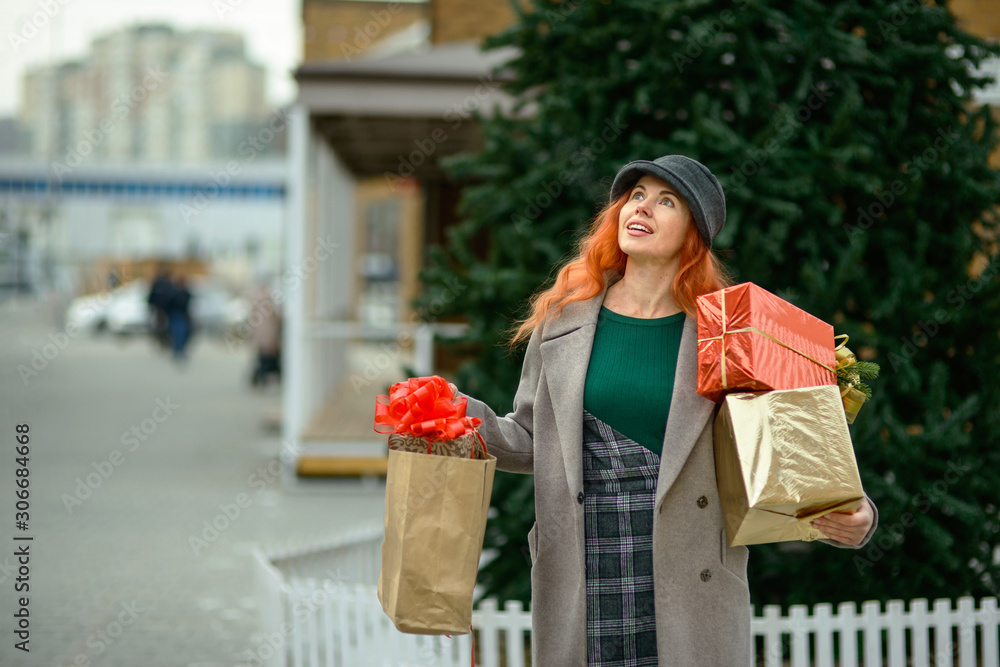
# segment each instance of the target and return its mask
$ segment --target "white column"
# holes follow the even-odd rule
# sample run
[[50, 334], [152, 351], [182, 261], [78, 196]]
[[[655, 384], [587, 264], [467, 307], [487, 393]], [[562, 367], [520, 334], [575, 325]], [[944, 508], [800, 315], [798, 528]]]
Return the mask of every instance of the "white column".
[[283, 380], [282, 438], [285, 446], [300, 447], [299, 438], [307, 418], [304, 391], [306, 387], [306, 347], [308, 343], [304, 334], [306, 312], [304, 291], [300, 281], [290, 279], [300, 268], [305, 255], [309, 182], [309, 146], [310, 140], [309, 113], [305, 107], [295, 106], [289, 111], [288, 126], [288, 173], [286, 190], [285, 243], [285, 265], [280, 284], [283, 295], [283, 318], [284, 324], [282, 354]]

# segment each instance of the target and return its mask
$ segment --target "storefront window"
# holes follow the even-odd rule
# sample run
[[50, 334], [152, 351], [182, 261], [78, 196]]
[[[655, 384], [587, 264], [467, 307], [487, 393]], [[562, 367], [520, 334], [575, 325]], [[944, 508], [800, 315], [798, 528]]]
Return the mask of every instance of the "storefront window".
[[397, 321], [399, 310], [400, 286], [400, 222], [401, 208], [398, 199], [381, 199], [368, 202], [364, 209], [363, 234], [363, 250], [358, 262], [361, 289], [358, 318], [362, 322], [375, 326], [389, 326]]

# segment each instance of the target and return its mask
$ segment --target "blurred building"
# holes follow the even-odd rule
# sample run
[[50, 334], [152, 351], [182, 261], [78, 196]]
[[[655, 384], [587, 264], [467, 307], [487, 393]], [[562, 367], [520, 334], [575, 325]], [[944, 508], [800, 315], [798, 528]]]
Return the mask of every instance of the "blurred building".
[[29, 135], [29, 156], [49, 161], [71, 160], [76, 155], [89, 162], [117, 162], [192, 163], [228, 158], [270, 113], [265, 98], [264, 68], [248, 60], [242, 34], [201, 30], [182, 32], [165, 25], [141, 25], [109, 33], [93, 41], [90, 53], [79, 60], [38, 66], [29, 70], [23, 77], [23, 103], [18, 119]]
[[0, 118], [0, 155], [21, 155], [26, 153], [29, 148], [29, 136], [17, 119], [13, 117], [7, 118]]
[[[481, 52], [480, 41], [515, 20], [509, 4], [467, 0], [434, 0], [408, 3], [337, 0], [303, 0], [304, 60], [296, 74], [300, 92], [289, 125], [289, 153], [287, 267], [304, 266], [305, 281], [285, 293], [285, 316], [283, 437], [287, 445], [296, 451], [301, 474], [351, 474], [384, 472], [386, 440], [372, 431], [373, 399], [407, 370], [420, 375], [434, 370], [434, 338], [452, 335], [462, 326], [422, 323], [410, 305], [418, 290], [418, 273], [423, 264], [425, 248], [439, 242], [453, 222], [461, 184], [450, 182], [439, 165], [442, 157], [482, 147], [481, 131], [472, 113], [510, 112], [511, 102], [501, 91], [504, 73], [493, 71], [514, 54], [510, 50]], [[319, 241], [333, 239], [338, 246], [328, 253]], [[445, 299], [459, 298], [462, 287], [457, 285]]]
[[[995, 0], [952, 0], [948, 6], [962, 29], [981, 38], [994, 42], [1000, 42], [1000, 8]], [[1000, 59], [994, 59], [984, 64], [981, 69], [995, 78], [998, 82], [986, 90], [978, 92], [976, 97], [981, 103], [993, 106], [993, 115], [1000, 123]], [[991, 154], [991, 165], [996, 168], [1000, 168], [1000, 146]]]
[[264, 68], [248, 59], [242, 34], [204, 30], [181, 31], [165, 25], [140, 25], [107, 33], [92, 42], [89, 53], [81, 59], [35, 66], [23, 76], [24, 97], [17, 121], [0, 123], [0, 239], [0, 300], [6, 292], [55, 292], [63, 299], [86, 291], [91, 274], [109, 262], [128, 263], [156, 257], [171, 259], [194, 257], [235, 280], [280, 274], [283, 262], [282, 230], [287, 164], [284, 158], [287, 110], [267, 107]]
[[53, 179], [49, 166], [42, 161], [4, 160], [0, 162], [0, 301], [7, 292], [39, 292], [52, 289], [66, 299], [92, 290], [94, 271], [109, 262], [125, 263], [153, 259], [197, 258], [236, 288], [261, 274], [277, 275], [281, 271], [283, 247], [281, 236], [286, 182], [286, 163], [275, 160], [257, 160], [232, 174], [222, 162], [195, 166], [135, 164], [121, 165], [84, 165]]

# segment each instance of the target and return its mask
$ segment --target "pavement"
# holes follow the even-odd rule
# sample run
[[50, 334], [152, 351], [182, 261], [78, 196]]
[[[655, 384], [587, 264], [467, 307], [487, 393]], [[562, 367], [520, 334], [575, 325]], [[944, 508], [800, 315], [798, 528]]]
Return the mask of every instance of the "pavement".
[[[298, 480], [280, 464], [281, 440], [267, 421], [280, 407], [280, 388], [274, 384], [256, 391], [249, 386], [250, 350], [229, 350], [222, 340], [194, 337], [188, 363], [177, 365], [148, 339], [65, 334], [57, 309], [30, 301], [12, 299], [0, 304], [0, 618], [0, 666], [228, 667], [248, 664], [248, 652], [259, 645], [257, 604], [252, 575], [251, 549], [322, 540], [357, 527], [382, 523], [385, 485], [377, 480]], [[29, 425], [29, 487], [27, 530], [16, 527], [16, 437], [16, 424]], [[27, 597], [28, 653], [17, 649], [17, 626], [22, 597]], [[20, 572], [16, 550], [28, 546], [27, 576]]]

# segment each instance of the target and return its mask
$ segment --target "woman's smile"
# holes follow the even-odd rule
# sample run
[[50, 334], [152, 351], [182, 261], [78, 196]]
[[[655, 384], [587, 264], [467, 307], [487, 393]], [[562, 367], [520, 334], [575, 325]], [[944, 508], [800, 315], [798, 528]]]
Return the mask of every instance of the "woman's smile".
[[632, 236], [640, 236], [653, 234], [652, 229], [646, 224], [637, 220], [629, 222], [626, 227], [628, 234]]

